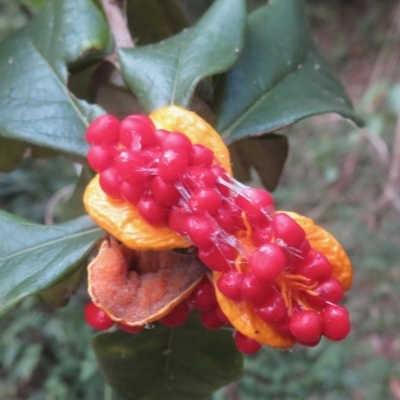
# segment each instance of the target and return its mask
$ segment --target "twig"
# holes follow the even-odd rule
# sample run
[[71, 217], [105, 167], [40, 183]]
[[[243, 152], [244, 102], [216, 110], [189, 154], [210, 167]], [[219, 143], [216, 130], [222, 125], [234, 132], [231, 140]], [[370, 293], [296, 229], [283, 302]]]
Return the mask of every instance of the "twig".
[[121, 9], [117, 3], [113, 0], [101, 0], [102, 5], [110, 27], [114, 37], [115, 43], [117, 48], [133, 48], [134, 44], [125, 20]]

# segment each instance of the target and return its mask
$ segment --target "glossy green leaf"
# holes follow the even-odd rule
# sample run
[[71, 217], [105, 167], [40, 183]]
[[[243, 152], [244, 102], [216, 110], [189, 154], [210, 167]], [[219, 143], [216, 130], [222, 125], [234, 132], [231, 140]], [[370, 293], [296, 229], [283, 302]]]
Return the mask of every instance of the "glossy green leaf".
[[260, 138], [247, 138], [234, 142], [229, 148], [233, 164], [234, 177], [243, 182], [249, 181], [252, 177], [250, 173], [250, 168], [255, 168], [260, 178], [262, 183], [268, 190], [273, 191], [277, 185], [288, 155], [289, 145], [288, 140], [285, 136], [274, 134], [269, 134]]
[[232, 66], [237, 59], [243, 42], [243, 32], [245, 24], [245, 6], [243, 0], [217, 0], [195, 26], [171, 38], [156, 44], [132, 49], [120, 49], [119, 55], [122, 71], [126, 81], [136, 95], [146, 111], [150, 112], [155, 109], [171, 104], [188, 107], [197, 83], [202, 79], [208, 76], [225, 71]]
[[313, 44], [304, 9], [301, 0], [275, 0], [253, 12], [249, 18], [244, 49], [238, 62], [219, 82], [218, 95], [219, 110], [217, 128], [226, 142], [230, 143], [243, 137], [271, 132], [309, 116], [323, 113], [334, 112], [361, 124], [361, 120], [354, 112], [350, 102], [343, 88], [331, 67], [323, 59]]
[[218, 388], [240, 378], [242, 374], [242, 357], [235, 347], [231, 332], [222, 330], [212, 331], [206, 330], [202, 327], [197, 315], [192, 315], [184, 325], [178, 328], [168, 328], [158, 324], [152, 329], [145, 329], [139, 334], [134, 335], [119, 331], [108, 333], [101, 333], [95, 336], [93, 343], [100, 367], [110, 385], [118, 396], [125, 400], [200, 400], [205, 398]]
[[56, 0], [48, 3], [39, 16], [26, 27], [8, 38], [0, 44], [0, 135], [78, 155], [85, 155], [87, 146], [84, 141], [84, 132], [89, 121], [102, 112], [100, 108], [78, 100], [68, 91], [66, 84], [68, 75], [67, 66], [77, 63], [88, 57], [93, 57], [106, 48], [109, 40], [108, 28], [100, 12], [90, 0]]
[[48, 305], [55, 308], [63, 307], [68, 304], [70, 298], [78, 289], [82, 281], [82, 279], [87, 267], [87, 261], [85, 257], [82, 262], [75, 269], [72, 273], [64, 277], [53, 285], [46, 289], [40, 292], [40, 296], [43, 301]]
[[0, 261], [0, 314], [2, 314], [26, 296], [35, 294], [47, 288], [71, 272], [88, 253], [101, 236], [102, 232], [87, 216], [81, 217], [66, 223], [49, 226], [40, 225], [0, 210]]
[[63, 208], [62, 217], [62, 221], [70, 220], [79, 216], [87, 214], [83, 202], [83, 198], [84, 192], [88, 184], [95, 174], [94, 172], [88, 165], [84, 164], [78, 180], [77, 181], [72, 194], [70, 198], [66, 202]]

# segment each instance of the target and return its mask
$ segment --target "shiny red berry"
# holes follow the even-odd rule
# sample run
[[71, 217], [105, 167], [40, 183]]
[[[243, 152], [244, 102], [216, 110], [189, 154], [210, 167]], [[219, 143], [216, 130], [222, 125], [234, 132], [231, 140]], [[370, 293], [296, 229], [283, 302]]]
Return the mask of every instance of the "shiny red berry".
[[234, 336], [236, 346], [240, 352], [247, 355], [251, 355], [257, 353], [261, 348], [261, 344], [254, 340], [246, 336], [239, 332], [236, 332], [235, 337]]
[[190, 302], [193, 308], [200, 310], [205, 310], [212, 309], [217, 303], [214, 286], [209, 279], [205, 278], [198, 284], [191, 294], [190, 298]]
[[186, 322], [188, 318], [190, 313], [190, 309], [188, 303], [184, 301], [180, 303], [165, 316], [158, 321], [161, 323], [169, 327], [177, 327], [182, 325]]
[[90, 125], [87, 130], [86, 135], [86, 141], [93, 145], [99, 145], [103, 144], [108, 145], [115, 145], [119, 142], [119, 137], [120, 121], [112, 115], [102, 115], [94, 120]]
[[214, 187], [216, 183], [216, 178], [209, 168], [198, 166], [190, 166], [182, 177], [182, 181], [185, 187], [190, 191], [192, 191], [199, 187]]
[[240, 192], [240, 194], [236, 197], [235, 201], [239, 208], [244, 211], [249, 221], [253, 224], [259, 224], [267, 222], [267, 216], [272, 212], [274, 205], [272, 196], [266, 191], [261, 189], [248, 188]]
[[225, 272], [230, 270], [237, 256], [237, 250], [231, 246], [225, 243], [220, 242], [207, 249], [200, 249], [198, 255], [199, 257], [205, 265], [214, 271]]
[[165, 181], [176, 181], [186, 170], [188, 166], [188, 156], [183, 150], [179, 149], [168, 149], [161, 152], [160, 160], [158, 166], [158, 175]]
[[215, 311], [215, 308], [211, 308], [213, 309], [204, 310], [200, 312], [200, 318], [202, 323], [204, 327], [211, 330], [215, 330], [221, 328], [221, 326], [225, 323], [219, 319]]
[[84, 306], [84, 313], [85, 319], [88, 324], [95, 329], [100, 330], [105, 330], [111, 328], [115, 323], [104, 311], [99, 308], [92, 302], [89, 303]]
[[296, 266], [296, 274], [304, 276], [314, 281], [322, 281], [329, 278], [332, 273], [332, 265], [323, 253], [315, 250], [310, 250], [307, 255], [303, 260], [298, 262]]
[[113, 166], [114, 162], [114, 158], [117, 152], [115, 148], [107, 145], [95, 145], [88, 150], [87, 159], [90, 166], [93, 169], [97, 172], [100, 172], [104, 170]]
[[344, 291], [342, 286], [338, 280], [333, 276], [320, 283], [317, 287], [312, 290], [320, 295], [316, 296], [307, 295], [307, 301], [311, 304], [320, 307], [324, 307], [327, 303], [337, 303], [342, 299], [344, 295]]
[[268, 243], [263, 245], [254, 251], [251, 255], [248, 262], [249, 267], [251, 272], [258, 278], [264, 281], [272, 281], [279, 275], [283, 272], [287, 264], [287, 259], [286, 255], [284, 251], [281, 247], [274, 243]]
[[316, 311], [310, 310], [306, 310], [295, 313], [290, 319], [289, 325], [290, 331], [294, 337], [300, 341], [310, 343], [315, 342], [319, 340], [322, 334], [323, 328], [323, 321], [320, 315]]
[[219, 290], [224, 296], [230, 299], [238, 302], [242, 300], [241, 291], [243, 275], [235, 270], [225, 273], [218, 279], [216, 283]]
[[120, 141], [125, 147], [130, 148], [136, 150], [140, 150], [144, 148], [157, 145], [157, 142], [155, 134], [155, 127], [153, 123], [150, 118], [144, 115], [131, 115], [126, 118], [121, 122], [120, 133]]
[[158, 226], [166, 224], [168, 215], [166, 207], [162, 205], [152, 196], [148, 195], [143, 195], [137, 203], [137, 208], [139, 212], [143, 219], [147, 221], [150, 225]]
[[192, 144], [189, 138], [182, 134], [183, 133], [175, 132], [171, 132], [167, 135], [166, 135], [160, 146], [162, 150], [175, 149], [177, 149], [185, 153], [189, 157], [190, 153], [192, 149]]
[[192, 215], [187, 218], [186, 225], [186, 232], [193, 244], [201, 250], [206, 250], [210, 249], [213, 244], [216, 231], [216, 229], [212, 220], [206, 216], [200, 215]]
[[120, 193], [123, 198], [127, 201], [134, 205], [136, 205], [141, 197], [142, 197], [145, 191], [145, 189], [143, 185], [137, 184], [131, 184], [127, 182], [122, 182], [120, 186]]
[[201, 187], [194, 190], [191, 197], [188, 202], [189, 207], [193, 212], [200, 213], [207, 213], [211, 215], [216, 214], [220, 207], [222, 202], [221, 194], [216, 190], [212, 188], [208, 187]]
[[192, 146], [189, 158], [189, 161], [190, 165], [195, 166], [200, 166], [207, 167], [211, 166], [212, 163], [214, 159], [214, 154], [211, 150], [206, 147], [199, 144], [196, 144]]
[[329, 339], [333, 341], [338, 341], [342, 340], [347, 337], [351, 330], [351, 326], [349, 318], [349, 314], [347, 310], [343, 307], [335, 305], [327, 305], [323, 310], [321, 314], [323, 322], [323, 334]]
[[115, 167], [112, 167], [105, 170], [100, 173], [99, 183], [101, 188], [105, 194], [114, 199], [121, 199], [122, 197], [120, 193], [120, 188], [121, 180], [119, 175]]
[[287, 246], [294, 247], [299, 247], [305, 238], [305, 232], [303, 228], [295, 221], [291, 217], [284, 213], [276, 213], [273, 217], [273, 221], [272, 221], [275, 238], [276, 240], [278, 239], [284, 242]]
[[256, 306], [258, 306], [264, 302], [271, 294], [272, 290], [272, 286], [265, 282], [261, 280], [252, 273], [244, 273], [243, 276], [241, 290], [241, 295], [242, 299], [251, 303]]
[[272, 291], [272, 293], [259, 307], [255, 308], [255, 312], [260, 318], [266, 322], [271, 323], [282, 323], [286, 320], [287, 316], [287, 308], [284, 300], [282, 294], [276, 291]]
[[170, 182], [164, 181], [161, 177], [157, 176], [152, 179], [150, 187], [152, 193], [155, 199], [162, 204], [168, 207], [172, 206], [177, 204], [181, 196], [174, 182]]
[[128, 149], [126, 150], [122, 150], [115, 158], [115, 166], [121, 178], [126, 181], [133, 184], [141, 184], [145, 182], [149, 179], [149, 172], [146, 166], [143, 158], [140, 152], [134, 150]]

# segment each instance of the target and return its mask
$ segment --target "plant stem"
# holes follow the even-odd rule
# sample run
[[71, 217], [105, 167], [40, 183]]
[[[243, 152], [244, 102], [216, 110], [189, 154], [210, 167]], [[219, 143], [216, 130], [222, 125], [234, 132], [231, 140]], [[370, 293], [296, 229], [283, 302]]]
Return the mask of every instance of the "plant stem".
[[101, 0], [102, 5], [110, 27], [114, 37], [115, 43], [117, 48], [133, 48], [134, 44], [121, 9], [117, 3], [113, 0]]

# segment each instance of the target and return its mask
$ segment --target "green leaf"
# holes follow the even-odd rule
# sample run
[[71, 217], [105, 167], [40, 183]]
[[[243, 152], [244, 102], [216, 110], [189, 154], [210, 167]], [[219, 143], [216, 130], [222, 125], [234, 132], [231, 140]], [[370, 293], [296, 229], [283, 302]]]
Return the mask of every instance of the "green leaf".
[[171, 38], [154, 45], [119, 50], [119, 56], [123, 75], [130, 87], [136, 95], [146, 111], [150, 112], [155, 109], [171, 104], [188, 107], [197, 83], [202, 79], [230, 68], [237, 59], [243, 42], [243, 32], [245, 24], [245, 5], [243, 0], [217, 0], [195, 26]]
[[70, 298], [78, 289], [82, 281], [83, 276], [87, 266], [87, 261], [85, 257], [81, 262], [70, 275], [64, 277], [58, 282], [46, 289], [40, 292], [40, 296], [45, 303], [50, 306], [56, 308], [63, 307], [68, 304]]
[[64, 1], [59, 0], [49, 2], [42, 12], [31, 24], [5, 40], [0, 46], [0, 135], [6, 137], [82, 156], [87, 152], [87, 146], [84, 140], [84, 132], [89, 121], [102, 112], [100, 108], [78, 100], [68, 90], [66, 84], [68, 76], [67, 67], [97, 54], [106, 48], [109, 40], [108, 29], [100, 12], [89, 0], [72, 0]]
[[201, 325], [197, 315], [193, 314], [182, 327], [172, 329], [158, 324], [152, 329], [145, 329], [139, 334], [134, 335], [119, 331], [108, 333], [100, 333], [94, 337], [93, 343], [100, 367], [109, 383], [117, 395], [123, 399], [140, 400], [202, 400], [218, 388], [240, 378], [242, 374], [242, 357], [235, 347], [231, 332], [221, 330], [215, 331], [205, 330]]
[[88, 253], [101, 236], [103, 232], [95, 226], [88, 216], [81, 217], [63, 224], [48, 226], [37, 224], [0, 210], [0, 224], [2, 228], [0, 232], [0, 314], [2, 314], [23, 298], [38, 293], [47, 288], [71, 272]]
[[274, 0], [267, 5], [256, 10], [249, 17], [244, 49], [238, 62], [219, 82], [218, 97], [219, 108], [217, 129], [228, 143], [250, 135], [256, 135], [274, 131], [306, 117], [322, 113], [335, 112], [360, 124], [361, 120], [354, 112], [346, 93], [332, 69], [323, 59], [313, 44], [302, 2], [298, 0]]
[[232, 161], [233, 165], [234, 175], [237, 179], [243, 182], [251, 180], [250, 170], [253, 166], [258, 173], [262, 183], [268, 190], [273, 191], [277, 185], [288, 155], [289, 147], [287, 137], [275, 134], [270, 134], [260, 138], [246, 138], [235, 142], [229, 146]]

